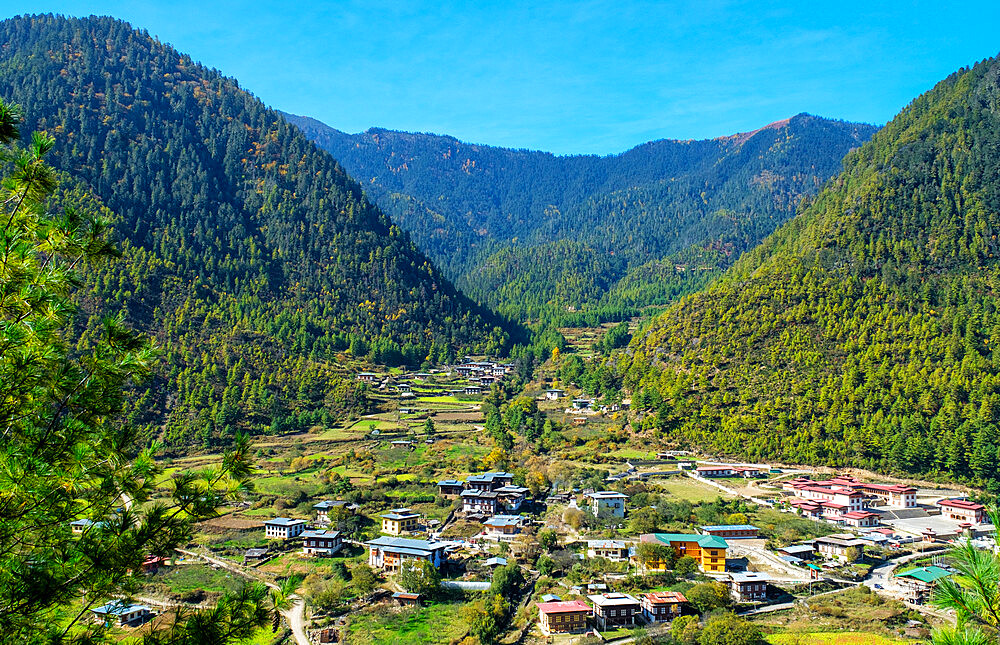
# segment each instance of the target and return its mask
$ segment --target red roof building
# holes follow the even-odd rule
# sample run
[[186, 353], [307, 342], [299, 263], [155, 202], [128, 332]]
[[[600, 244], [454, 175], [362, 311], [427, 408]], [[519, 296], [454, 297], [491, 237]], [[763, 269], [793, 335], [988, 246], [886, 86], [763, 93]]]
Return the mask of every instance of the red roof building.
[[985, 523], [988, 519], [985, 507], [981, 504], [975, 503], [965, 499], [942, 499], [936, 503], [941, 507], [943, 516], [956, 520], [976, 524]]
[[587, 620], [592, 612], [591, 607], [582, 601], [560, 601], [556, 602], [538, 603], [539, 617], [539, 626], [544, 635], [548, 635], [556, 633], [573, 633], [587, 630]]

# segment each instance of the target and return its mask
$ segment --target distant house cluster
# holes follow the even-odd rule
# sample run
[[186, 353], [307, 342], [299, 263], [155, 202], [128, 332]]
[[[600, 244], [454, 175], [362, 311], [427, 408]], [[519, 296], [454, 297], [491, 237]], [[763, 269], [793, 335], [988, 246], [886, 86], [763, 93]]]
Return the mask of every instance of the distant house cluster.
[[[357, 506], [341, 500], [324, 500], [312, 505], [316, 515], [315, 523], [311, 523], [304, 519], [281, 517], [264, 520], [265, 537], [270, 540], [279, 540], [284, 541], [302, 538], [302, 553], [311, 556], [333, 556], [343, 548], [343, 536], [340, 531], [327, 528], [331, 522], [331, 514], [335, 509], [356, 510]], [[244, 554], [244, 562], [263, 562], [270, 557], [269, 550], [265, 548], [250, 548]]]
[[901, 485], [863, 482], [850, 475], [840, 475], [829, 480], [817, 481], [804, 477], [798, 477], [784, 483], [782, 487], [793, 496], [788, 503], [802, 515], [813, 519], [830, 521], [847, 527], [866, 528], [880, 526], [882, 515], [870, 509], [874, 507], [884, 507], [905, 509], [917, 507], [915, 488]]
[[484, 520], [495, 515], [519, 511], [527, 496], [530, 489], [513, 485], [513, 474], [504, 472], [487, 472], [468, 477], [466, 481], [454, 480], [443, 480], [438, 482], [439, 493], [446, 497], [460, 497], [462, 501], [461, 512], [471, 519], [479, 519]]
[[639, 621], [646, 623], [667, 623], [680, 615], [688, 601], [684, 595], [678, 592], [651, 592], [635, 596], [626, 593], [607, 592], [587, 596], [588, 603], [580, 600], [562, 601], [555, 596], [537, 604], [539, 615], [539, 628], [545, 636], [563, 633], [578, 633], [586, 631], [591, 623], [600, 631], [634, 626]]
[[466, 357], [464, 362], [455, 365], [454, 370], [459, 376], [465, 378], [471, 383], [486, 387], [500, 381], [514, 370], [513, 364], [496, 362], [491, 360], [479, 361], [474, 360], [470, 357]]

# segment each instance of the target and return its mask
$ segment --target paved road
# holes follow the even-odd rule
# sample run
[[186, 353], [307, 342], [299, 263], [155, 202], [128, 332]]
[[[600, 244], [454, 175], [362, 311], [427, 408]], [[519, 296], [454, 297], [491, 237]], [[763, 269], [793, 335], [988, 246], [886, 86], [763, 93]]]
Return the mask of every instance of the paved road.
[[[293, 606], [287, 610], [281, 612], [288, 622], [298, 645], [312, 645], [305, 630], [304, 601], [300, 596], [293, 596], [294, 602]], [[178, 552], [188, 556], [202, 559], [246, 578], [260, 582], [275, 590], [280, 589], [279, 585], [269, 580], [265, 579], [256, 572], [252, 572], [224, 559], [216, 558], [207, 554], [178, 549]]]

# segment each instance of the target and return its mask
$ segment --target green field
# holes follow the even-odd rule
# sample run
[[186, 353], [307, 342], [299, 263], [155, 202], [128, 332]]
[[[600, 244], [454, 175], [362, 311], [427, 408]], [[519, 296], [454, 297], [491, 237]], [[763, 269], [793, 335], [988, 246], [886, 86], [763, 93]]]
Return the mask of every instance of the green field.
[[787, 633], [773, 634], [766, 637], [767, 642], [773, 645], [897, 645], [901, 643], [913, 643], [921, 641], [909, 639], [898, 639], [871, 632], [810, 632], [808, 633]]
[[426, 607], [412, 608], [397, 608], [385, 606], [374, 607], [371, 611], [355, 614], [351, 617], [347, 642], [353, 645], [383, 645], [402, 644], [423, 645], [446, 644], [456, 642], [468, 631], [461, 614], [464, 603], [455, 603], [436, 603]]
[[199, 564], [191, 564], [172, 567], [152, 578], [153, 582], [164, 584], [171, 592], [179, 594], [199, 590], [210, 592], [221, 592], [238, 589], [243, 584], [243, 579], [233, 573], [220, 569], [212, 569], [209, 565]]
[[731, 497], [731, 495], [709, 485], [699, 482], [687, 477], [677, 477], [655, 481], [657, 485], [663, 488], [666, 493], [675, 497], [693, 502], [699, 502], [712, 501], [719, 497]]

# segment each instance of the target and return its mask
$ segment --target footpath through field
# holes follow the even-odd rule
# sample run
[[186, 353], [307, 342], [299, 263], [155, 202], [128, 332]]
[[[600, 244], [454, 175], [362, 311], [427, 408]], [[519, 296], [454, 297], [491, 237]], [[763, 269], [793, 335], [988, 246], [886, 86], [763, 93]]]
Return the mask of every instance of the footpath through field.
[[[211, 564], [216, 565], [246, 578], [260, 582], [275, 590], [281, 589], [276, 583], [263, 577], [257, 572], [247, 569], [227, 560], [213, 557], [203, 553], [190, 551], [182, 549], [177, 549], [178, 552], [188, 556], [202, 559]], [[298, 645], [312, 645], [305, 630], [305, 602], [300, 596], [293, 595], [294, 604], [288, 609], [280, 612], [287, 619]]]

